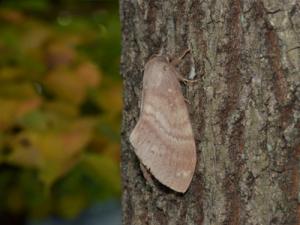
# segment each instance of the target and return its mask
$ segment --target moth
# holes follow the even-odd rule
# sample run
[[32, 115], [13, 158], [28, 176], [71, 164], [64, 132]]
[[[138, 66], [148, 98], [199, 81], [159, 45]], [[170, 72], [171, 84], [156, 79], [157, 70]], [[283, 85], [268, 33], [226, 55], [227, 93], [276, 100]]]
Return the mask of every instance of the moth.
[[[140, 116], [136, 125], [130, 135], [129, 139], [139, 160], [146, 168], [159, 182], [175, 191], [183, 193], [187, 190], [191, 182], [194, 173], [196, 162], [196, 148], [191, 124], [186, 104], [179, 81], [184, 79], [177, 70], [175, 66], [180, 60], [170, 62], [167, 56], [154, 56], [145, 64], [144, 72]], [[183, 58], [186, 53], [180, 58]]]

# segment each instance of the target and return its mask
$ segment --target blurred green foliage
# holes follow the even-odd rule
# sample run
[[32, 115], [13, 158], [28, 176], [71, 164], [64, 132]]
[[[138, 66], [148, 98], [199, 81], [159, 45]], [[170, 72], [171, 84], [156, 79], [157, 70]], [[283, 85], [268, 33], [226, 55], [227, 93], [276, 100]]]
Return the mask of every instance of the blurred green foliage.
[[10, 0], [0, 2], [0, 119], [0, 212], [25, 213], [32, 217], [42, 217], [52, 214], [68, 217], [73, 217], [93, 202], [120, 195], [119, 162], [119, 130], [122, 104], [121, 97], [121, 81], [119, 75], [120, 32], [117, 1], [51, 0]]

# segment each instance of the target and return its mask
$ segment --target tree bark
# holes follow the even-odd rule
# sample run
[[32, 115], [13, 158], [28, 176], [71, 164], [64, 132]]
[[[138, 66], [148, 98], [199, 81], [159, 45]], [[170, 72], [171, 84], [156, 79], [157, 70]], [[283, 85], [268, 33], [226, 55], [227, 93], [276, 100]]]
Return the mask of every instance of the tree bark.
[[[123, 225], [174, 225], [194, 224], [213, 225], [276, 225], [300, 225], [300, 166], [299, 162], [300, 148], [300, 3], [295, 0], [230, 0], [226, 1], [206, 0], [120, 0], [120, 9], [122, 28], [122, 45], [121, 72], [124, 79], [124, 105], [122, 129], [122, 141], [123, 219]], [[152, 186], [144, 178], [140, 169], [138, 160], [129, 141], [129, 135], [136, 123], [139, 116], [139, 102], [141, 98], [143, 67], [152, 54], [162, 53], [177, 56], [189, 47], [191, 52], [179, 66], [182, 75], [200, 80], [193, 85], [182, 85], [183, 94], [189, 101], [188, 107], [195, 137], [197, 149], [197, 166], [190, 188], [185, 194], [178, 194], [156, 182]]]

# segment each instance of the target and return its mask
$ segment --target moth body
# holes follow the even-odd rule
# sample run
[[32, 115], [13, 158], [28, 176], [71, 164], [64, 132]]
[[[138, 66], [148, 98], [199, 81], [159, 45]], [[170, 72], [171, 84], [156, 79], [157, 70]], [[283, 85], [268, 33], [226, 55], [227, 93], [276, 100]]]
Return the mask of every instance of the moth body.
[[156, 179], [166, 186], [178, 192], [184, 193], [188, 189], [194, 173], [196, 162], [196, 148], [191, 124], [187, 108], [178, 79], [179, 75], [177, 69], [163, 56], [157, 56], [148, 61], [145, 66], [143, 81], [143, 92], [142, 96], [140, 116], [137, 123], [130, 136], [130, 141], [134, 148], [136, 154], [141, 162], [151, 173]]

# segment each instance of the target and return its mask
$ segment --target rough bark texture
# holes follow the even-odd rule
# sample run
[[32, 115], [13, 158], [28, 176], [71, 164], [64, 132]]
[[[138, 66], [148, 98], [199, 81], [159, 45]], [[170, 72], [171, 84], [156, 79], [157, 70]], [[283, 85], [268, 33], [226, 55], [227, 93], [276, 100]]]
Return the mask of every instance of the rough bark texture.
[[[122, 136], [123, 220], [123, 225], [174, 225], [194, 224], [213, 225], [267, 225], [300, 225], [300, 166], [299, 161], [300, 151], [300, 3], [296, 0], [230, 0], [226, 1], [206, 0], [120, 0], [120, 9], [123, 36], [122, 41], [123, 49], [122, 53], [121, 72], [124, 79], [124, 104]], [[152, 185], [144, 179], [138, 161], [128, 140], [129, 135], [136, 123], [139, 115], [139, 103], [141, 96], [143, 67], [151, 55], [161, 52], [176, 57], [187, 48], [191, 48], [191, 54], [186, 57], [180, 66], [180, 71], [188, 77], [201, 80], [193, 85], [182, 85], [183, 94], [191, 102], [188, 106], [197, 145], [197, 165], [193, 180], [186, 194], [178, 194], [164, 187], [157, 182]]]

